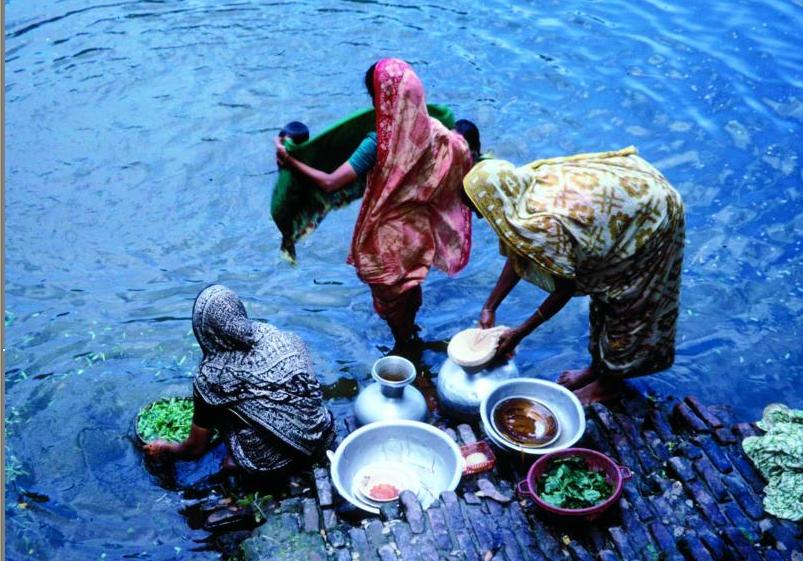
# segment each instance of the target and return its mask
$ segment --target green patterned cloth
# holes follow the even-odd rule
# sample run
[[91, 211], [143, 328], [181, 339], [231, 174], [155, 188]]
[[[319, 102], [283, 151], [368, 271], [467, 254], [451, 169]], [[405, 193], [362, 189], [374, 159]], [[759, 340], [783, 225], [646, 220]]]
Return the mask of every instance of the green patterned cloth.
[[803, 410], [795, 410], [781, 404], [770, 404], [765, 408], [762, 420], [757, 423], [758, 427], [767, 432], [765, 435], [745, 438], [742, 445], [746, 453], [768, 482], [763, 503], [765, 510], [776, 517], [794, 521], [803, 521]]
[[[331, 210], [342, 207], [361, 197], [365, 188], [364, 177], [334, 193], [325, 193], [303, 177], [281, 168], [272, 194], [271, 214], [282, 235], [281, 249], [284, 257], [295, 263], [295, 243], [314, 230]], [[333, 124], [306, 142], [296, 145], [287, 139], [286, 144], [288, 153], [297, 159], [317, 169], [330, 173], [349, 159], [368, 133], [375, 130], [375, 114], [373, 108], [358, 111]], [[452, 111], [445, 105], [427, 105], [430, 116], [437, 119], [448, 128], [454, 128], [455, 120]]]

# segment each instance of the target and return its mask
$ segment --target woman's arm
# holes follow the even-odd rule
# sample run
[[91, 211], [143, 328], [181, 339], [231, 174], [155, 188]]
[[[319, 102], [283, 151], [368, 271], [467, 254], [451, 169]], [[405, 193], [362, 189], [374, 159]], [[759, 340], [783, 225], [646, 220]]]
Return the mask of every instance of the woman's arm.
[[145, 445], [143, 449], [146, 454], [151, 457], [163, 456], [164, 455], [172, 456], [186, 460], [200, 458], [208, 448], [211, 437], [212, 431], [194, 424], [192, 424], [190, 434], [187, 439], [179, 443], [168, 442], [163, 440], [157, 440]]
[[281, 167], [285, 167], [304, 176], [325, 192], [330, 193], [335, 192], [341, 189], [357, 180], [358, 176], [348, 161], [344, 163], [331, 173], [327, 173], [312, 167], [296, 159], [289, 155], [284, 146], [280, 137], [275, 138], [277, 164]]
[[551, 292], [534, 314], [518, 327], [507, 330], [500, 337], [496, 353], [497, 357], [510, 356], [522, 339], [561, 310], [575, 293], [575, 281], [554, 277], [555, 283], [555, 290]]
[[495, 322], [495, 312], [497, 308], [519, 281], [520, 279], [513, 266], [511, 259], [508, 258], [494, 288], [488, 298], [481, 311], [480, 326], [483, 328], [489, 328], [494, 326]]

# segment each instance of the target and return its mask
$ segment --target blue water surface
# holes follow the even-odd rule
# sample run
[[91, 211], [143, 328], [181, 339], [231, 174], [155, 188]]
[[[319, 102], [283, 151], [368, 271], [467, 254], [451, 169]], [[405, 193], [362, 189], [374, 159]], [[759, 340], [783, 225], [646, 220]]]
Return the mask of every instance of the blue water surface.
[[[38, 2], [5, 1], [5, 352], [6, 559], [212, 559], [215, 553], [190, 553], [196, 535], [177, 513], [180, 497], [148, 476], [130, 439], [131, 420], [141, 405], [163, 395], [187, 393], [200, 355], [189, 321], [193, 298], [206, 283], [222, 282], [241, 294], [251, 315], [299, 333], [311, 346], [321, 379], [329, 386], [343, 379], [366, 383], [371, 364], [391, 342], [387, 327], [373, 313], [368, 291], [344, 262], [357, 206], [333, 214], [314, 235], [300, 244], [297, 268], [279, 259], [279, 234], [269, 218], [269, 196], [276, 173], [271, 139], [285, 121], [301, 119], [315, 130], [369, 103], [361, 82], [365, 69], [380, 56], [399, 56], [411, 62], [424, 81], [430, 101], [450, 103], [459, 115], [479, 123], [485, 148], [515, 163], [576, 152], [614, 149], [633, 144], [671, 180], [686, 201], [688, 231], [676, 365], [643, 381], [648, 389], [677, 395], [696, 394], [706, 403], [729, 404], [739, 420], [757, 419], [766, 403], [779, 400], [802, 407], [803, 203], [800, 139], [803, 135], [803, 6], [797, 0], [680, 2], [644, 1], [370, 1], [54, 0]], [[473, 323], [503, 264], [488, 225], [477, 222], [470, 266], [453, 280], [435, 272], [427, 281], [420, 322], [425, 340], [440, 340]], [[577, 299], [523, 343], [518, 359], [526, 374], [551, 378], [563, 369], [587, 364], [587, 301]], [[512, 325], [532, 313], [545, 294], [522, 282], [499, 310], [498, 321]], [[349, 411], [348, 397], [329, 401], [338, 415]], [[443, 353], [425, 354], [427, 368], [436, 372]]]

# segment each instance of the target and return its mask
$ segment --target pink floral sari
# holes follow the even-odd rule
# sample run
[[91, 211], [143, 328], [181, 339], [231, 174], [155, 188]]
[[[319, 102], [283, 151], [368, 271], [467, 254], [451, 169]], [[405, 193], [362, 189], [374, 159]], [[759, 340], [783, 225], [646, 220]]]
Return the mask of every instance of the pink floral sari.
[[471, 157], [465, 140], [428, 116], [423, 85], [409, 65], [399, 59], [383, 59], [376, 65], [374, 77], [378, 150], [376, 164], [371, 172], [354, 232], [348, 261], [355, 266], [360, 279], [372, 286], [375, 305], [381, 316], [388, 312], [386, 304], [421, 284], [432, 265], [451, 275], [461, 270], [468, 262], [471, 243], [471, 212], [461, 201], [461, 181], [471, 167]]

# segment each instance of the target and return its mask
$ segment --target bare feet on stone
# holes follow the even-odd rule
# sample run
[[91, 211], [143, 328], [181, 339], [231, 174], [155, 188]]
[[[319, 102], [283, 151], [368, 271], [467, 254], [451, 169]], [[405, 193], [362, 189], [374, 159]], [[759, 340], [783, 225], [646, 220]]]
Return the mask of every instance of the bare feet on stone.
[[614, 381], [614, 382], [598, 379], [578, 389], [573, 391], [583, 405], [589, 405], [593, 403], [608, 401], [618, 398], [621, 394], [624, 388], [622, 382]]
[[596, 380], [597, 376], [591, 366], [578, 370], [568, 370], [561, 373], [557, 379], [557, 383], [571, 390], [574, 390], [585, 386]]

